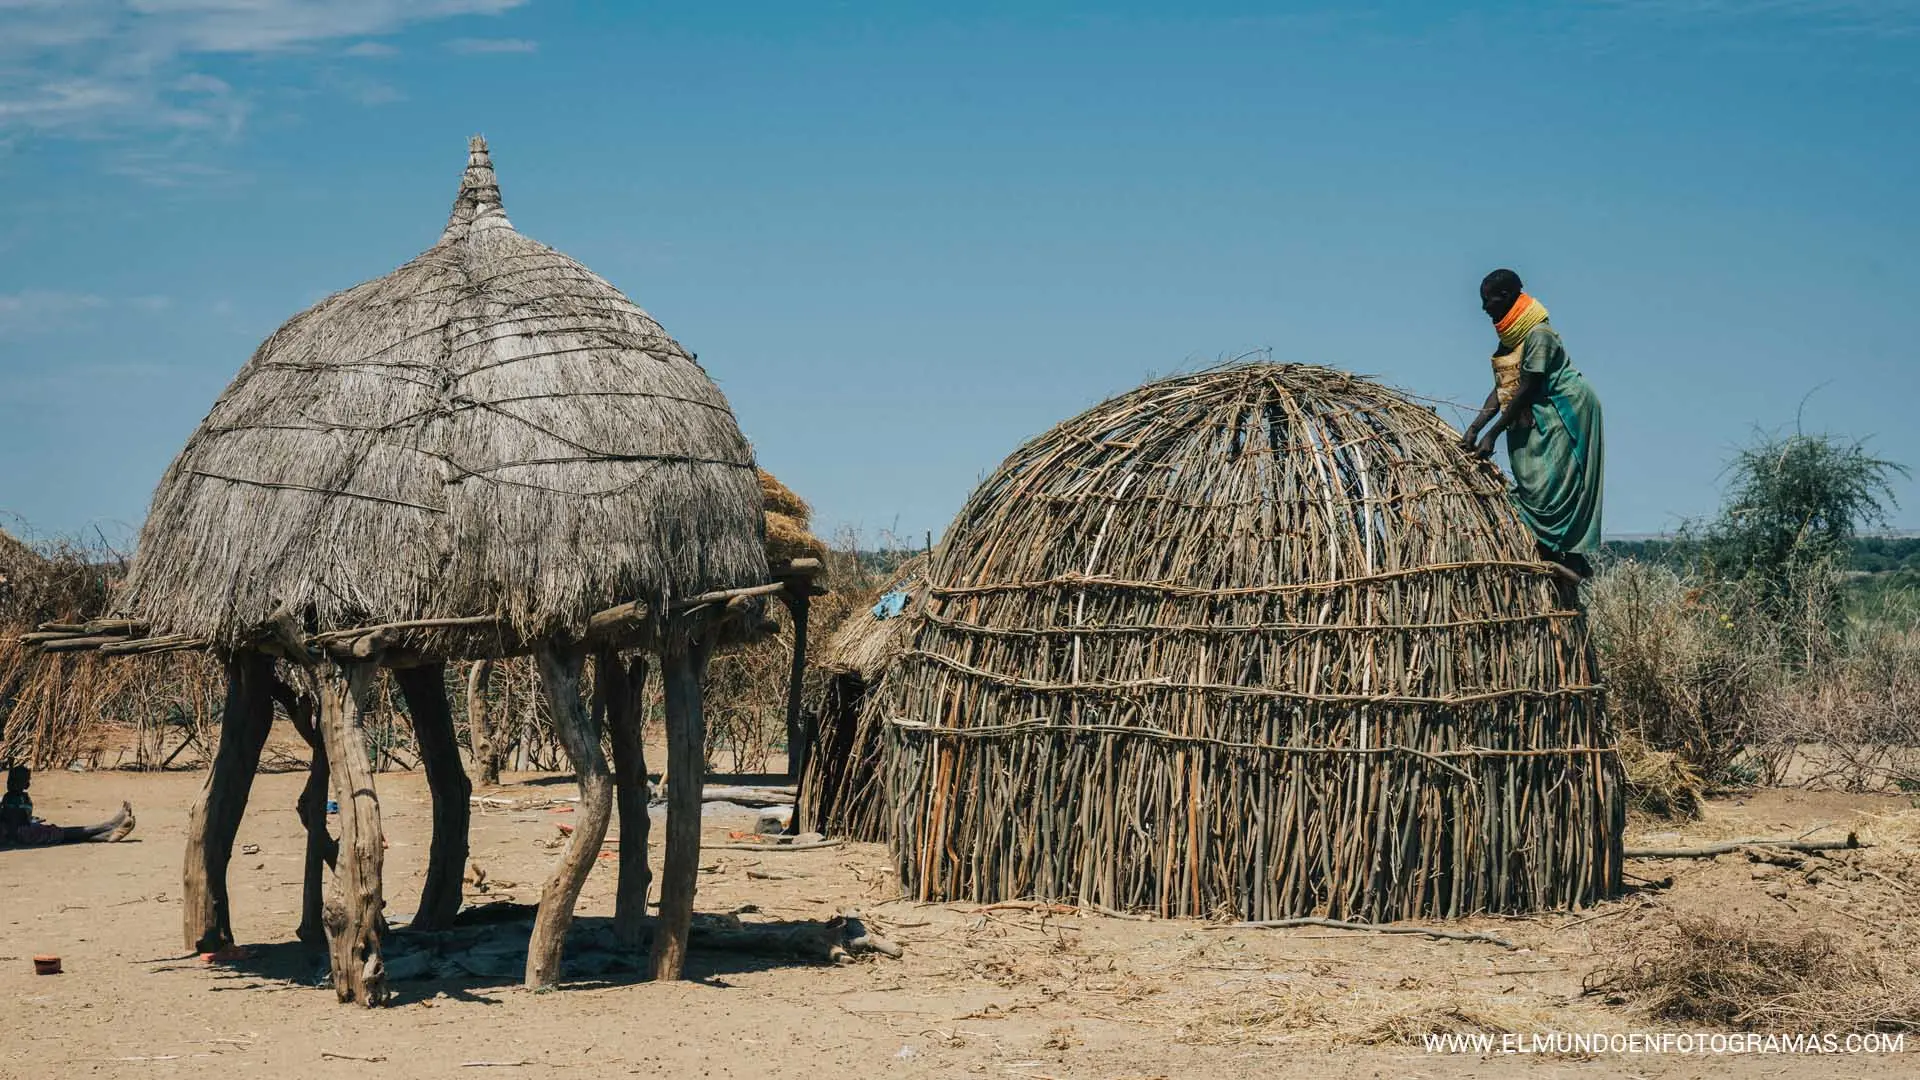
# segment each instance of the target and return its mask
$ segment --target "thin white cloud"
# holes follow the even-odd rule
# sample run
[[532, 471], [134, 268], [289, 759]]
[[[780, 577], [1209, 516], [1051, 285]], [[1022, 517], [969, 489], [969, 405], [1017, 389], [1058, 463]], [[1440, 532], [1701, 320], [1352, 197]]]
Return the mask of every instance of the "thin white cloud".
[[204, 190], [218, 188], [229, 188], [246, 182], [246, 177], [233, 171], [181, 156], [171, 145], [153, 149], [124, 149], [110, 156], [105, 163], [105, 171], [155, 188]]
[[109, 301], [93, 294], [43, 290], [28, 290], [17, 293], [0, 294], [0, 337], [55, 331], [69, 326], [80, 313], [105, 307]]
[[464, 16], [499, 15], [530, 0], [0, 0], [0, 139], [19, 132], [90, 137], [186, 130], [232, 135], [247, 116], [246, 93], [194, 68], [213, 56], [301, 55], [336, 42], [355, 41], [344, 52], [357, 57], [391, 56], [392, 48], [372, 39], [418, 24]]
[[394, 46], [380, 41], [360, 41], [344, 49], [343, 55], [356, 58], [379, 59], [395, 56], [400, 50]]
[[532, 40], [513, 38], [456, 38], [447, 42], [446, 47], [452, 52], [469, 55], [502, 54], [521, 54], [537, 52], [538, 43]]

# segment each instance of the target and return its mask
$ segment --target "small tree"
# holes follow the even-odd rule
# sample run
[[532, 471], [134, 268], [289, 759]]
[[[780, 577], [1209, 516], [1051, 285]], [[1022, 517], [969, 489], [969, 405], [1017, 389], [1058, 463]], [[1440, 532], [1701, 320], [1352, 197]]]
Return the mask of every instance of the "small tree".
[[1841, 605], [1835, 577], [1847, 561], [1850, 544], [1861, 528], [1885, 522], [1888, 507], [1896, 504], [1890, 480], [1908, 474], [1904, 466], [1870, 456], [1862, 442], [1796, 432], [1790, 436], [1764, 435], [1737, 455], [1729, 467], [1730, 480], [1720, 516], [1705, 529], [1700, 550], [1708, 577], [1747, 585], [1772, 620], [1802, 639], [1808, 661], [1814, 657], [1816, 639], [1837, 627]]

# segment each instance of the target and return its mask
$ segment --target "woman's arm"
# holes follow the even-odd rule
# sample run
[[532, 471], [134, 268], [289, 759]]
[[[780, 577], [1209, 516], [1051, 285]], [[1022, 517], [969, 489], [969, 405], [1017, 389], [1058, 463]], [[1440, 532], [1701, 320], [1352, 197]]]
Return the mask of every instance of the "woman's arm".
[[1497, 388], [1490, 391], [1480, 411], [1461, 437], [1460, 446], [1470, 452], [1474, 451], [1481, 431], [1499, 412]]
[[1518, 423], [1523, 423], [1522, 417], [1526, 415], [1537, 398], [1544, 383], [1544, 375], [1538, 372], [1522, 370], [1519, 383], [1508, 405], [1490, 429], [1485, 432], [1475, 451], [1483, 458], [1490, 458], [1494, 452], [1497, 436]]

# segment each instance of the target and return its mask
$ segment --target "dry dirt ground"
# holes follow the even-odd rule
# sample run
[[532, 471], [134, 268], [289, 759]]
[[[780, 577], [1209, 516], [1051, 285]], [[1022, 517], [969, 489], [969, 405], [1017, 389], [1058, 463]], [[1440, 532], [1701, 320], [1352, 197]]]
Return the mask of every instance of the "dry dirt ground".
[[[1582, 978], [1677, 912], [1709, 912], [1771, 926], [1824, 926], [1889, 949], [1914, 947], [1920, 880], [1911, 863], [1920, 817], [1911, 800], [1773, 792], [1714, 803], [1706, 820], [1683, 829], [1638, 826], [1630, 842], [1695, 843], [1729, 836], [1859, 832], [1879, 846], [1848, 856], [1863, 872], [1822, 881], [1740, 859], [1630, 863], [1642, 878], [1674, 877], [1672, 888], [1634, 893], [1590, 911], [1470, 922], [1518, 948], [1315, 929], [1246, 932], [1183, 922], [899, 902], [883, 848], [861, 845], [779, 854], [715, 850], [704, 856], [698, 907], [707, 913], [758, 907], [744, 918], [813, 919], [857, 905], [906, 955], [827, 967], [696, 951], [687, 983], [585, 980], [539, 995], [503, 979], [403, 983], [390, 1009], [343, 1006], [313, 984], [314, 962], [295, 944], [302, 842], [293, 810], [299, 774], [260, 775], [231, 872], [235, 932], [257, 952], [253, 960], [213, 966], [182, 950], [178, 895], [186, 813], [201, 780], [197, 774], [48, 773], [35, 778], [39, 813], [63, 824], [99, 820], [126, 797], [139, 813], [137, 834], [125, 844], [0, 852], [0, 1077], [228, 1076], [542, 1078], [565, 1075], [712, 1077], [1089, 1077], [1862, 1076], [1916, 1076], [1920, 1035], [1904, 1054], [1807, 1060], [1796, 1056], [1448, 1054], [1423, 1049], [1421, 1031], [1653, 1031], [1628, 1008], [1582, 993]], [[558, 852], [550, 847], [571, 784], [524, 776], [475, 813], [472, 852], [496, 888], [472, 901], [534, 900]], [[381, 776], [390, 911], [410, 911], [423, 871], [430, 814], [418, 775]], [[611, 917], [614, 869], [603, 860], [580, 901], [583, 919]], [[36, 977], [31, 957], [58, 953], [66, 973]], [[707, 822], [710, 841], [750, 824], [716, 815]]]

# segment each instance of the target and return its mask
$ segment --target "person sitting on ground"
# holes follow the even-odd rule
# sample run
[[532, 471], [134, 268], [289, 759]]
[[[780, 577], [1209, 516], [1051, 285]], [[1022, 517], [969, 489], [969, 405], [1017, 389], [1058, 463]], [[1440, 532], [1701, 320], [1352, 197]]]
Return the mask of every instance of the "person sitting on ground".
[[8, 770], [6, 794], [0, 800], [0, 848], [11, 846], [47, 846], [88, 841], [115, 842], [125, 839], [135, 828], [135, 817], [130, 803], [124, 802], [120, 813], [108, 821], [94, 826], [58, 826], [43, 822], [35, 817], [29, 792], [31, 773], [26, 766], [16, 766]]
[[1603, 468], [1602, 416], [1598, 397], [1580, 372], [1572, 366], [1561, 338], [1550, 324], [1545, 306], [1524, 292], [1520, 277], [1510, 269], [1498, 269], [1487, 275], [1480, 286], [1482, 309], [1493, 322], [1500, 345], [1492, 360], [1495, 385], [1478, 416], [1460, 439], [1463, 447], [1483, 458], [1492, 456], [1497, 436], [1505, 431], [1511, 475], [1510, 498], [1534, 535], [1541, 556], [1583, 579], [1593, 575], [1591, 560], [1600, 546]]

